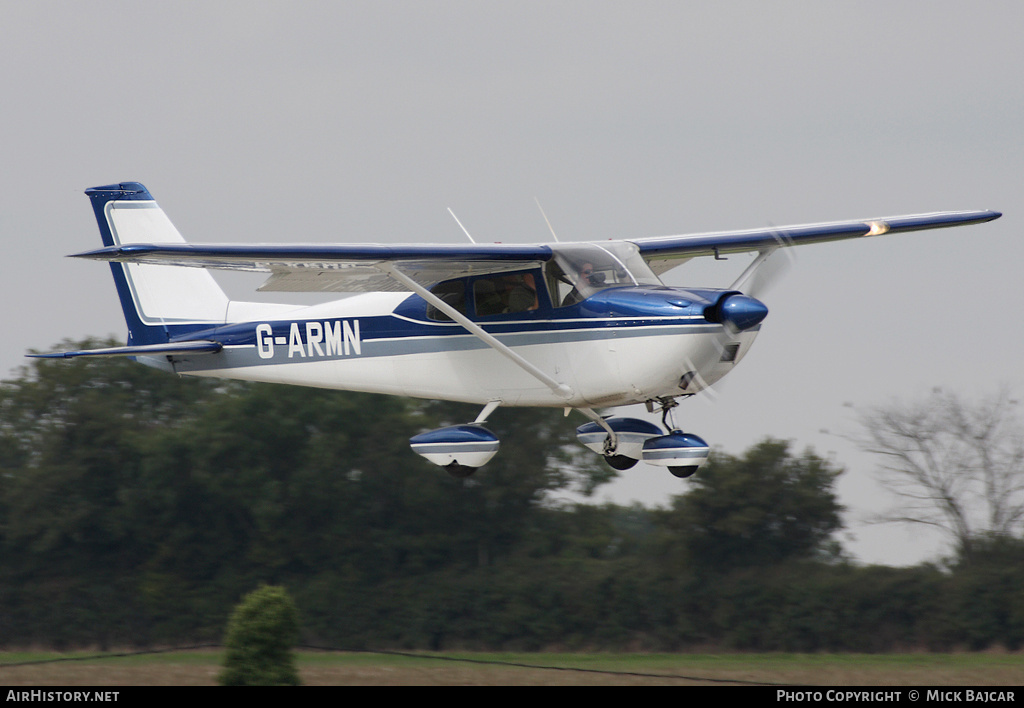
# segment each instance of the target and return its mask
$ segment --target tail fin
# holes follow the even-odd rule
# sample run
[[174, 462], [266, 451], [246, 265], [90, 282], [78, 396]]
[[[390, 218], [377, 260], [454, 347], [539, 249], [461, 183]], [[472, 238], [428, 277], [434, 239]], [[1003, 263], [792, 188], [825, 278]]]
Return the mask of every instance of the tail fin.
[[[111, 263], [110, 265], [129, 331], [128, 344], [132, 346], [167, 343], [172, 336], [224, 323], [229, 299], [206, 270], [177, 268], [170, 266]], [[183, 238], [143, 185], [134, 181], [87, 189], [86, 194], [90, 196], [104, 246], [139, 243], [185, 243]]]

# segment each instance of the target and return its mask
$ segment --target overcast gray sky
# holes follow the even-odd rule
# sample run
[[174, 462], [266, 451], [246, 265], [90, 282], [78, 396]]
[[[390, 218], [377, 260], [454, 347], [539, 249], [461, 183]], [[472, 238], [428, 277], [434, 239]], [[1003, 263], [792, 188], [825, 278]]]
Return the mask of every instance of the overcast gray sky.
[[[852, 408], [923, 396], [936, 385], [973, 397], [1007, 383], [1022, 391], [1024, 289], [1020, 278], [1024, 104], [1023, 8], [1019, 2], [528, 2], [122, 2], [86, 3], [5, 1], [0, 28], [1, 222], [6, 335], [0, 343], [0, 370], [12, 372], [29, 348], [46, 348], [63, 338], [126, 333], [106, 266], [62, 257], [100, 244], [84, 188], [126, 179], [144, 182], [187, 239], [199, 242], [465, 242], [446, 209], [450, 206], [478, 241], [529, 242], [550, 239], [534, 197], [538, 198], [562, 241], [631, 237], [956, 209], [997, 208], [1005, 217], [983, 226], [800, 248], [786, 277], [765, 299], [772, 311], [751, 353], [714, 396], [683, 403], [678, 420], [721, 450], [738, 454], [767, 434], [812, 447], [848, 469], [840, 488], [850, 509], [848, 547], [864, 562], [909, 563], [935, 556], [936, 538], [891, 527], [864, 527], [857, 520], [886, 505], [870, 480], [874, 463], [837, 435], [853, 431]], [[661, 505], [687, 484], [641, 465], [601, 496]], [[748, 261], [737, 256], [724, 263], [691, 263], [669, 274], [669, 284], [726, 286]], [[225, 282], [234, 297], [251, 299], [257, 279]]]

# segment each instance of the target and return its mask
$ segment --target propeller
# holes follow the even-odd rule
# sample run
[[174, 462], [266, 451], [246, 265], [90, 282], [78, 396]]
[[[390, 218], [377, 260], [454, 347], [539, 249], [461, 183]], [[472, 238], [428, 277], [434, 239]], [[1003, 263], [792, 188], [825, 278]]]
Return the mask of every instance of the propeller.
[[792, 245], [792, 240], [782, 232], [777, 231], [772, 226], [772, 236], [777, 244], [761, 252], [728, 289], [733, 290], [739, 290], [754, 298], [759, 298], [778, 282], [781, 278], [790, 268], [794, 262], [793, 250], [787, 247]]
[[730, 286], [729, 291], [737, 291], [741, 294], [728, 296], [716, 305], [718, 318], [734, 333], [748, 329], [761, 322], [767, 314], [767, 309], [759, 299], [775, 285], [790, 268], [793, 263], [792, 249], [786, 247], [792, 245], [792, 240], [782, 232], [772, 229], [772, 235], [776, 244], [759, 252], [755, 258]]
[[730, 286], [729, 290], [739, 290], [755, 298], [760, 298], [774, 286], [790, 268], [792, 264], [792, 256], [790, 251], [786, 250], [780, 254], [781, 248], [773, 247], [772, 249], [760, 252], [754, 260], [734, 283]]
[[705, 354], [697, 357], [700, 361], [689, 362], [704, 393], [714, 398], [722, 383], [721, 379], [711, 385], [700, 379], [699, 372], [706, 366], [736, 353], [728, 348], [735, 345], [735, 335], [759, 324], [768, 315], [768, 309], [760, 299], [768, 291], [777, 284], [794, 263], [792, 249], [786, 247], [792, 243], [782, 232], [772, 231], [776, 244], [760, 252], [728, 289], [732, 294], [724, 295], [706, 314], [709, 321], [721, 323], [723, 327], [720, 335], [712, 339]]
[[[706, 338], [705, 343], [685, 359], [686, 373], [680, 381], [681, 395], [692, 395], [699, 393], [713, 400], [717, 398], [722, 384], [721, 379], [709, 383], [700, 372], [712, 370], [716, 363], [735, 359], [738, 345], [736, 335], [759, 324], [768, 315], [768, 308], [758, 298], [776, 284], [793, 263], [792, 249], [786, 248], [792, 242], [782, 232], [773, 231], [775, 244], [761, 251], [719, 299], [705, 310], [705, 317], [710, 322], [724, 325], [716, 336]], [[663, 412], [668, 413], [664, 399], [659, 399], [663, 406]]]

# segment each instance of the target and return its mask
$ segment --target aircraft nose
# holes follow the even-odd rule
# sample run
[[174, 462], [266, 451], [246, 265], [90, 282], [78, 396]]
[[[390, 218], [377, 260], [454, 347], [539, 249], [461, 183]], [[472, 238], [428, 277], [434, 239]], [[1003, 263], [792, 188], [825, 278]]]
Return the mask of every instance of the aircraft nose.
[[735, 293], [726, 297], [719, 307], [721, 321], [736, 331], [745, 331], [759, 324], [768, 315], [768, 309], [762, 302], [757, 299], [741, 293]]

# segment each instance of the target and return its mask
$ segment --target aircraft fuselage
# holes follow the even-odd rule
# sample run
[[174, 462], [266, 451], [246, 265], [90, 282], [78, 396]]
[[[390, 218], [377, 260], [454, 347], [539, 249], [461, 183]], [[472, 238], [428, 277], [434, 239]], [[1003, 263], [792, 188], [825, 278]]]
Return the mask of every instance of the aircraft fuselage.
[[[431, 398], [441, 398], [481, 404], [500, 399], [504, 405], [574, 407], [626, 405], [660, 397], [695, 393], [726, 375], [746, 354], [760, 326], [723, 336], [722, 327], [707, 320], [706, 310], [726, 293], [720, 290], [688, 290], [658, 286], [607, 288], [572, 306], [555, 309], [547, 307], [474, 319], [487, 332], [571, 390], [568, 398], [548, 388], [457, 323], [431, 318], [429, 305], [419, 296], [402, 293], [372, 293], [282, 312], [261, 319], [213, 328], [207, 333], [190, 331], [189, 338], [208, 337], [224, 344], [218, 357], [176, 357], [171, 367], [180, 374], [219, 377]], [[167, 368], [165, 357], [146, 362]]]

